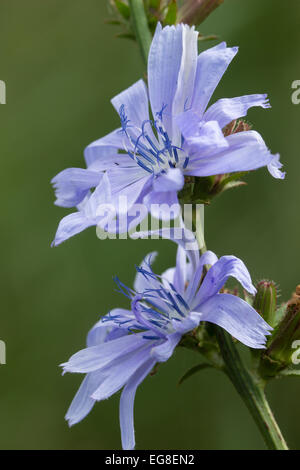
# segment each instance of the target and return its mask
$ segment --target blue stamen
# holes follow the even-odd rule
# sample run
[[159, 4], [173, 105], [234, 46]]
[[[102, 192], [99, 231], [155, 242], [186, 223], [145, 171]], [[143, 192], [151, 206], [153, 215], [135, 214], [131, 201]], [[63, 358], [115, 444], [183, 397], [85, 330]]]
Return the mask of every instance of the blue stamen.
[[148, 172], [152, 174], [154, 172], [145, 165], [138, 159], [136, 159], [137, 162], [140, 167], [141, 167]]
[[186, 157], [186, 158], [183, 165], [183, 169], [185, 169], [187, 166], [189, 161], [189, 157]]
[[175, 157], [176, 162], [178, 162], [179, 161], [178, 154], [176, 147], [171, 147], [173, 148], [173, 152]]
[[159, 340], [162, 338], [157, 336], [143, 335], [144, 340], [145, 339], [154, 340]]
[[120, 107], [119, 112], [121, 123], [122, 130], [126, 133], [126, 130], [128, 126], [129, 128], [128, 124], [130, 121], [127, 117], [125, 111], [125, 106], [123, 103]]
[[161, 110], [158, 112], [156, 112], [156, 117], [157, 115], [162, 122], [163, 114], [164, 112], [167, 107], [167, 104], [163, 104]]

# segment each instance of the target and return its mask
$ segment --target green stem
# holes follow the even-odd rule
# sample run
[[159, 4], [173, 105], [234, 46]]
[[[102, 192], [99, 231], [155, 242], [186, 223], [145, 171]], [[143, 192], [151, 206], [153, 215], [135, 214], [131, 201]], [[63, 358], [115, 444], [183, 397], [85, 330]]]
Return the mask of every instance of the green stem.
[[148, 22], [144, 7], [144, 3], [143, 0], [129, 0], [129, 4], [131, 13], [132, 23], [138, 44], [139, 44], [142, 57], [145, 65], [147, 65], [148, 55], [152, 39], [152, 36], [148, 24]]
[[265, 384], [261, 382], [248, 372], [241, 360], [240, 356], [235, 346], [231, 337], [219, 327], [215, 327], [215, 331], [223, 359], [226, 365], [226, 372], [228, 376], [250, 412], [261, 433], [268, 448], [274, 450], [288, 450], [287, 445], [268, 403], [265, 395], [264, 388]]

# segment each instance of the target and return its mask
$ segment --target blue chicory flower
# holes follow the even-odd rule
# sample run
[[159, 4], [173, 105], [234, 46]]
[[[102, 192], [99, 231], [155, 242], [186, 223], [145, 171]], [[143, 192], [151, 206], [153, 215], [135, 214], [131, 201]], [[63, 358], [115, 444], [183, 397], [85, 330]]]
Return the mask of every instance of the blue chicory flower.
[[[256, 292], [247, 269], [241, 260], [233, 256], [223, 256], [219, 260], [213, 252], [207, 252], [199, 258], [198, 252], [186, 250], [180, 245], [177, 254], [176, 267], [169, 269], [160, 276], [154, 273], [150, 265], [154, 257], [151, 253], [138, 268], [133, 290], [116, 278], [119, 291], [129, 298], [131, 305], [131, 310], [116, 308], [100, 319], [88, 334], [87, 347], [71, 357], [68, 362], [62, 364], [64, 372], [82, 373], [86, 375], [66, 415], [70, 426], [82, 420], [91, 410], [96, 402], [108, 398], [123, 388], [120, 400], [120, 423], [123, 449], [133, 449], [135, 445], [133, 409], [136, 389], [158, 362], [164, 362], [168, 360], [184, 334], [189, 332], [198, 326], [202, 320], [219, 325], [244, 344], [252, 348], [263, 348], [271, 328], [249, 304], [236, 296], [219, 292], [230, 276], [235, 277], [247, 291], [252, 294]], [[212, 265], [201, 284], [204, 264]]]
[[[177, 193], [183, 188], [185, 175], [197, 177], [252, 170], [266, 166], [275, 178], [284, 178], [284, 173], [280, 171], [279, 155], [272, 155], [258, 132], [250, 130], [226, 136], [222, 131], [230, 122], [246, 115], [249, 108], [256, 106], [264, 108], [270, 107], [266, 94], [256, 94], [227, 99], [221, 99], [208, 107], [209, 102], [218, 84], [230, 63], [238, 51], [238, 47], [228, 48], [224, 42], [203, 52], [198, 56], [197, 45], [198, 34], [193, 27], [182, 25], [162, 27], [158, 24], [148, 57], [148, 89], [142, 79], [112, 99], [112, 104], [119, 114], [121, 122], [120, 128], [92, 143], [84, 150], [87, 169], [71, 168], [63, 171], [52, 180], [56, 189], [57, 205], [68, 207], [78, 206], [90, 194], [90, 190], [101, 183], [103, 172], [107, 172], [111, 190], [111, 202], [117, 204], [118, 196], [126, 196], [128, 209], [135, 203], [143, 203], [155, 217], [170, 218], [170, 210], [165, 212], [156, 205], [178, 206]], [[54, 241], [55, 245], [74, 234], [72, 229], [64, 231], [64, 238], [59, 231]]]

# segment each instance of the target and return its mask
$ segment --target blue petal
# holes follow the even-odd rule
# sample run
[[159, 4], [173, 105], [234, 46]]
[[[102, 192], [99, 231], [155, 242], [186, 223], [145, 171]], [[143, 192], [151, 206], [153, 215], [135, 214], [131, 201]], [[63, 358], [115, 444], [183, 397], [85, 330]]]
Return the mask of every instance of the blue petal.
[[113, 146], [112, 147], [99, 144], [109, 137], [107, 136], [92, 143], [84, 149], [84, 155], [85, 159], [88, 169], [99, 170], [105, 170], [114, 165], [120, 162], [122, 155], [117, 153], [117, 149], [119, 149], [121, 144], [120, 134], [118, 132], [114, 131], [110, 136], [117, 140], [117, 148]]
[[151, 359], [141, 366], [131, 378], [123, 389], [120, 400], [120, 423], [122, 442], [122, 448], [125, 450], [130, 450], [134, 449], [135, 445], [134, 420], [134, 401], [137, 388], [145, 378], [151, 371], [155, 364], [155, 360]]
[[159, 176], [155, 179], [153, 183], [153, 187], [154, 191], [160, 192], [175, 191], [179, 191], [183, 188], [184, 184], [184, 177], [180, 168], [170, 168], [166, 173]]
[[181, 209], [178, 199], [176, 191], [169, 191], [165, 192], [161, 191], [160, 192], [152, 191], [145, 196], [143, 201], [146, 205], [148, 209], [152, 216], [158, 219], [167, 220], [175, 219], [179, 216]]
[[[140, 293], [144, 291], [148, 286], [149, 289], [149, 281], [140, 270], [139, 270], [136, 275], [134, 283], [134, 290], [138, 293]], [[153, 262], [154, 262], [157, 255], [157, 252], [151, 252], [145, 257], [143, 261], [140, 265], [140, 268], [144, 269], [148, 271], [149, 271], [149, 266], [151, 266]]]
[[227, 173], [242, 171], [250, 171], [267, 165], [272, 161], [273, 156], [268, 149], [262, 139], [256, 131], [244, 131], [229, 136], [225, 138], [229, 145], [228, 149], [213, 155], [204, 156], [199, 158], [190, 159], [189, 165], [186, 171], [186, 175], [202, 176], [206, 176]]
[[231, 48], [227, 48], [226, 43], [222, 43], [201, 53], [198, 58], [195, 82], [195, 86], [192, 103], [192, 109], [198, 114], [201, 119], [210, 99], [230, 63], [238, 51], [238, 47]]
[[242, 117], [246, 116], [249, 108], [258, 106], [264, 108], [270, 108], [269, 100], [267, 98], [267, 94], [255, 94], [226, 99], [221, 99], [208, 108], [204, 115], [203, 119], [206, 121], [217, 120], [221, 128], [223, 128], [232, 121]]
[[91, 195], [86, 197], [84, 201], [80, 205], [80, 210], [65, 217], [60, 222], [52, 246], [57, 246], [64, 241], [73, 236], [79, 233], [88, 227], [97, 225], [100, 221], [102, 217], [98, 215], [98, 211], [102, 204], [108, 206], [111, 199], [109, 182], [106, 174], [104, 174], [99, 184], [95, 190]]
[[209, 297], [211, 297], [218, 293], [225, 284], [230, 276], [237, 279], [246, 290], [251, 294], [255, 294], [256, 290], [252, 283], [250, 275], [244, 263], [240, 259], [233, 256], [223, 256], [209, 269], [194, 300], [194, 305], [201, 303]]
[[192, 92], [195, 75], [197, 55], [197, 34], [194, 29], [184, 25], [172, 26], [168, 26], [162, 29], [158, 24], [150, 49], [148, 61], [148, 71], [149, 93], [153, 115], [156, 116], [164, 107], [165, 110], [162, 116], [164, 125], [170, 137], [174, 139], [173, 133], [172, 116], [177, 113], [182, 112], [187, 100], [191, 101]]
[[120, 108], [124, 105], [124, 111], [128, 120], [128, 128], [132, 130], [136, 136], [140, 134], [143, 122], [149, 120], [149, 105], [147, 89], [145, 84], [143, 80], [140, 80], [113, 98], [111, 101], [114, 107], [119, 114]]
[[112, 148], [116, 150], [120, 149], [123, 150], [123, 141], [124, 137], [121, 128], [119, 128], [110, 133], [102, 138], [98, 139], [87, 146], [84, 151], [84, 155], [86, 162], [88, 166], [93, 164], [97, 160], [101, 159], [106, 153], [112, 154]]
[[[190, 156], [201, 157], [205, 155], [205, 152], [210, 154], [214, 154], [223, 151], [227, 151], [229, 147], [229, 142], [224, 136], [220, 127], [217, 121], [210, 121], [205, 123], [198, 127], [198, 132], [191, 135], [185, 135], [185, 129], [182, 125], [182, 120], [180, 124], [185, 140], [184, 147], [187, 152]], [[185, 112], [180, 118], [186, 120]]]
[[131, 238], [136, 239], [140, 238], [143, 239], [153, 237], [159, 237], [168, 239], [173, 241], [185, 249], [187, 255], [191, 263], [192, 269], [196, 269], [199, 259], [199, 251], [197, 242], [194, 233], [184, 227], [177, 227], [175, 228], [165, 228], [157, 230], [136, 232], [131, 234]]
[[[133, 313], [129, 310], [117, 308], [110, 311], [108, 315], [103, 316], [93, 327], [88, 333], [87, 338], [87, 347], [97, 346], [107, 341], [121, 337], [121, 336], [128, 335], [128, 330], [129, 322], [135, 320]], [[114, 318], [118, 318], [118, 323], [115, 322]], [[121, 323], [124, 324], [124, 328], [119, 326]]]
[[59, 206], [68, 208], [77, 206], [85, 197], [88, 193], [89, 189], [96, 187], [100, 182], [103, 175], [103, 173], [79, 168], [69, 168], [64, 170], [54, 177], [51, 181], [55, 189], [55, 192], [57, 199], [54, 203]]
[[80, 212], [76, 212], [71, 214], [70, 214], [63, 218], [60, 222], [53, 242], [52, 241], [52, 246], [57, 246], [68, 239], [77, 234], [81, 232], [87, 228], [97, 224], [94, 220], [86, 218], [84, 214]]
[[283, 165], [279, 160], [280, 157], [279, 154], [276, 154], [271, 161], [268, 166], [268, 170], [273, 177], [279, 179], [284, 179], [286, 174], [286, 173], [281, 171], [280, 169], [281, 169]]
[[108, 170], [107, 174], [111, 189], [112, 197], [111, 201], [115, 206], [117, 213], [127, 214], [128, 211], [137, 200], [147, 185], [152, 179], [152, 175], [150, 175], [144, 170], [137, 165], [133, 167], [129, 168], [115, 167]]
[[198, 326], [200, 321], [200, 317], [199, 313], [195, 312], [190, 312], [188, 316], [181, 321], [172, 320], [172, 324], [176, 332], [180, 333], [180, 335], [182, 335], [186, 333], [191, 331]]
[[85, 377], [72, 402], [69, 408], [65, 417], [71, 427], [76, 424], [86, 417], [93, 407], [96, 401], [91, 398], [92, 393], [99, 387], [104, 378], [102, 375], [97, 372], [89, 374]]
[[65, 372], [87, 373], [102, 369], [110, 364], [117, 359], [118, 360], [125, 356], [125, 355], [137, 350], [147, 342], [143, 337], [143, 333], [132, 334], [110, 341], [101, 344], [97, 346], [89, 347], [78, 352], [71, 357], [67, 363], [61, 364]]
[[218, 260], [217, 256], [213, 252], [208, 250], [201, 257], [198, 264], [196, 269], [193, 273], [188, 285], [185, 295], [188, 303], [193, 302], [195, 305], [195, 297], [201, 281], [204, 266], [207, 265], [213, 266]]
[[220, 326], [237, 339], [246, 345], [252, 348], [261, 349], [265, 347], [266, 337], [272, 329], [254, 309], [246, 302], [238, 297], [228, 294], [218, 294], [209, 298], [205, 303], [200, 305], [198, 309], [201, 314], [201, 321], [207, 321], [216, 324]]
[[[164, 362], [168, 360], [171, 356], [173, 353], [175, 348], [179, 342], [182, 336], [182, 333], [176, 333], [178, 332], [171, 334], [170, 334], [163, 343], [159, 345], [154, 347], [151, 351], [151, 356], [158, 362]], [[178, 322], [181, 323], [183, 322]]]
[[[138, 369], [150, 359], [150, 352], [151, 344], [146, 349], [145, 347], [128, 355], [122, 354], [122, 350], [118, 351], [121, 355], [120, 359], [113, 366], [111, 365], [102, 372], [106, 374], [106, 378], [96, 391], [92, 394], [92, 398], [98, 401], [108, 398], [122, 388], [129, 380]], [[150, 343], [149, 339], [144, 341]]]
[[174, 274], [174, 278], [172, 282], [173, 282], [175, 289], [181, 294], [185, 291], [185, 287], [188, 280], [188, 274], [187, 255], [185, 251], [182, 247], [179, 246], [177, 250], [176, 262], [176, 266]]

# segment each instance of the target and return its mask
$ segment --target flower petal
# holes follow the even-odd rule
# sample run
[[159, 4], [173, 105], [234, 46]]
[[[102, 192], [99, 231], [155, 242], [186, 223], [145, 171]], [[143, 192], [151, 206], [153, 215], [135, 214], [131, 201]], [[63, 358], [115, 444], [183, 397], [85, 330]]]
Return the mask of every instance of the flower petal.
[[272, 329], [254, 309], [246, 302], [238, 297], [228, 294], [218, 294], [211, 297], [198, 308], [201, 315], [201, 321], [207, 321], [219, 325], [237, 339], [246, 345], [252, 348], [262, 349], [265, 345], [266, 337]]
[[218, 260], [217, 256], [213, 252], [208, 250], [201, 256], [196, 269], [193, 273], [186, 290], [185, 296], [188, 304], [193, 303], [195, 306], [195, 302], [194, 300], [201, 281], [204, 266], [207, 265], [213, 266]]
[[173, 284], [176, 290], [181, 294], [185, 291], [185, 287], [188, 280], [188, 272], [187, 255], [185, 251], [182, 247], [179, 246], [177, 250], [176, 263], [176, 267], [174, 273], [174, 277], [171, 281]]
[[112, 104], [118, 113], [120, 113], [120, 109], [123, 105], [128, 124], [127, 127], [132, 130], [134, 134], [138, 135], [141, 133], [141, 129], [143, 122], [149, 120], [149, 107], [148, 94], [146, 86], [143, 80], [141, 79], [135, 83], [127, 89], [122, 92], [116, 96], [111, 100]]
[[69, 168], [62, 171], [53, 178], [51, 182], [54, 186], [57, 199], [54, 203], [59, 206], [68, 208], [77, 206], [86, 196], [90, 188], [96, 187], [102, 179], [103, 173], [79, 168]]
[[284, 179], [286, 174], [285, 172], [280, 171], [283, 165], [280, 161], [280, 155], [278, 154], [276, 154], [271, 161], [268, 166], [268, 170], [273, 177], [279, 179]]
[[197, 242], [194, 233], [184, 227], [176, 227], [174, 228], [165, 228], [157, 230], [136, 232], [131, 234], [131, 238], [136, 239], [142, 239], [149, 238], [152, 236], [159, 237], [171, 240], [175, 242], [178, 246], [182, 246], [186, 251], [186, 253], [192, 265], [192, 269], [196, 269], [199, 259], [199, 251]]
[[71, 357], [68, 362], [61, 364], [65, 372], [87, 373], [102, 369], [110, 364], [117, 359], [119, 360], [127, 354], [137, 350], [146, 343], [142, 333], [137, 334], [128, 334], [120, 338], [111, 341], [105, 342], [99, 345], [86, 348], [78, 352]]
[[[88, 333], [87, 338], [87, 347], [97, 346], [107, 341], [113, 340], [118, 338], [122, 336], [128, 335], [128, 326], [129, 322], [135, 320], [131, 310], [117, 308], [110, 311], [108, 315], [103, 316], [91, 329]], [[116, 326], [115, 318], [118, 318], [119, 323], [123, 323], [124, 327]]]
[[111, 166], [119, 163], [122, 156], [122, 154], [118, 154], [117, 151], [120, 147], [121, 143], [121, 134], [117, 134], [122, 131], [115, 131], [110, 134], [111, 138], [117, 140], [117, 149], [115, 146], [109, 147], [111, 146], [100, 145], [98, 143], [109, 137], [107, 136], [92, 143], [84, 149], [84, 153], [86, 164], [88, 169], [97, 170], [105, 170]]
[[242, 117], [246, 116], [249, 108], [258, 106], [264, 108], [270, 108], [269, 100], [267, 98], [267, 94], [255, 94], [226, 99], [221, 99], [208, 108], [203, 117], [204, 121], [217, 121], [222, 129], [228, 124], [232, 121]]
[[[84, 155], [86, 163], [88, 167], [93, 164], [97, 161], [102, 159], [102, 157], [113, 155], [113, 151], [115, 152], [119, 149], [123, 150], [123, 133], [121, 128], [120, 128], [113, 131], [107, 135], [93, 142], [86, 147], [84, 151]], [[110, 166], [109, 160], [105, 159], [106, 163]], [[113, 165], [114, 161], [111, 162]], [[102, 169], [109, 168], [107, 167]]]
[[223, 256], [209, 269], [203, 281], [197, 294], [194, 299], [193, 305], [195, 306], [218, 293], [225, 284], [230, 276], [237, 279], [244, 288], [251, 294], [255, 294], [256, 290], [252, 283], [250, 275], [244, 263], [240, 259], [233, 256]]
[[266, 146], [260, 135], [254, 131], [246, 131], [227, 136], [226, 141], [230, 144], [228, 148], [214, 155], [210, 155], [197, 158], [191, 160], [186, 171], [186, 175], [205, 176], [242, 171], [250, 171], [268, 165], [272, 161], [273, 156]]
[[182, 334], [177, 332], [167, 336], [166, 341], [165, 341], [161, 344], [152, 348], [151, 352], [151, 356], [158, 362], [164, 362], [168, 360], [171, 356], [172, 355], [175, 348], [179, 342], [182, 336]]
[[[227, 140], [224, 136], [220, 127], [217, 121], [210, 121], [202, 124], [201, 126], [199, 125], [197, 133], [189, 136], [188, 135], [184, 135], [185, 138], [184, 147], [189, 155], [192, 156], [192, 155], [202, 157], [205, 153], [205, 152], [210, 154], [228, 150], [229, 146], [229, 142]], [[184, 128], [182, 128], [182, 133], [186, 132]]]
[[183, 188], [184, 184], [184, 177], [181, 169], [177, 168], [169, 168], [166, 173], [162, 174], [155, 179], [153, 183], [153, 187], [154, 191], [160, 192], [175, 191], [179, 191]]
[[182, 112], [188, 99], [191, 101], [192, 89], [194, 81], [195, 75], [197, 55], [197, 33], [194, 29], [186, 25], [168, 26], [162, 29], [160, 24], [158, 24], [151, 46], [148, 59], [148, 71], [149, 93], [152, 110], [154, 117], [165, 108], [165, 110], [162, 116], [164, 125], [170, 137], [174, 139], [172, 128], [172, 116], [177, 113]]
[[60, 222], [54, 239], [51, 246], [57, 246], [68, 239], [77, 234], [81, 232], [87, 228], [91, 226], [96, 225], [95, 221], [86, 217], [83, 213], [79, 212], [74, 213], [70, 214], [63, 218]]
[[151, 371], [155, 364], [155, 360], [151, 359], [141, 366], [131, 378], [123, 389], [120, 400], [120, 423], [122, 443], [122, 448], [125, 450], [133, 450], [135, 446], [134, 419], [134, 401], [137, 388], [146, 377]]
[[210, 99], [230, 63], [238, 51], [238, 47], [227, 48], [225, 42], [224, 42], [201, 53], [198, 58], [194, 92], [192, 102], [192, 109], [201, 117], [202, 117]]
[[182, 51], [181, 62], [178, 76], [177, 85], [172, 107], [172, 112], [173, 116], [177, 115], [190, 107], [192, 99], [192, 95], [196, 74], [198, 50], [198, 33], [193, 27], [189, 27], [186, 25], [182, 25]]
[[118, 214], [127, 214], [128, 211], [137, 200], [149, 182], [151, 181], [152, 175], [150, 175], [144, 170], [137, 165], [131, 168], [122, 168], [118, 167], [112, 168], [107, 172], [111, 189], [112, 197], [111, 201], [115, 206]]
[[[106, 375], [105, 379], [96, 391], [92, 394], [92, 398], [98, 401], [108, 398], [122, 388], [138, 369], [150, 359], [150, 350], [151, 346], [147, 346], [130, 354], [125, 355], [122, 350], [118, 352], [122, 355], [121, 356], [114, 366], [109, 366], [104, 372]], [[149, 343], [149, 340], [144, 340]]]
[[91, 398], [93, 391], [97, 389], [100, 385], [104, 378], [100, 373], [96, 372], [86, 375], [71, 404], [69, 408], [65, 417], [71, 427], [76, 424], [86, 417], [93, 407], [96, 401]]
[[175, 191], [162, 191], [158, 192], [152, 191], [145, 196], [143, 202], [147, 205], [148, 209], [152, 216], [158, 219], [167, 220], [175, 219], [180, 215], [181, 207], [178, 201], [177, 192]]
[[[139, 270], [136, 275], [134, 283], [134, 289], [137, 293], [141, 293], [142, 292], [149, 286], [149, 282], [148, 280], [143, 273]], [[144, 269], [148, 271], [152, 264], [155, 260], [157, 255], [157, 252], [150, 252], [144, 259], [140, 265], [140, 268]]]

